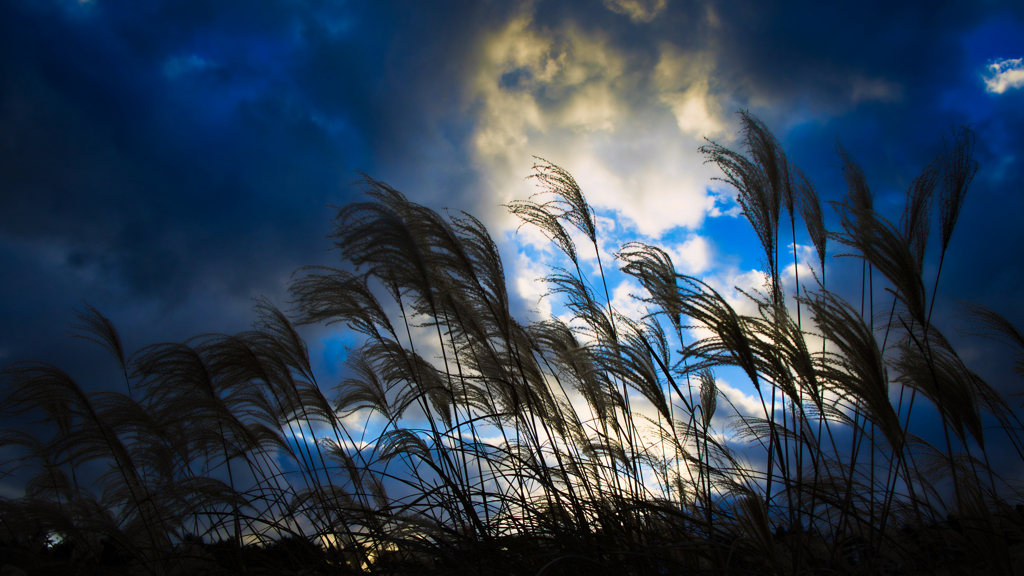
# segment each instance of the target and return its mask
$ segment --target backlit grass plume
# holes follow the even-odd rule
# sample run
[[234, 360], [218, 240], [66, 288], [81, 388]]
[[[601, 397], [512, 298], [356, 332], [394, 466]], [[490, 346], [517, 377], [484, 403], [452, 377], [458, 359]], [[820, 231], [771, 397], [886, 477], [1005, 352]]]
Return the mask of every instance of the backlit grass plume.
[[[910, 186], [899, 221], [877, 214], [865, 173], [847, 151], [838, 148], [849, 191], [833, 204], [840, 228], [828, 232], [818, 191], [760, 119], [742, 112], [742, 150], [709, 143], [700, 150], [732, 187], [762, 249], [766, 292], [722, 293], [703, 279], [678, 273], [666, 249], [633, 241], [614, 250], [618, 268], [639, 283], [646, 312], [638, 318], [616, 308], [607, 288], [597, 216], [570, 173], [543, 159], [534, 166], [538, 195], [506, 206], [524, 225], [537, 227], [566, 258], [545, 277], [551, 302], [564, 314], [531, 321], [514, 317], [498, 247], [482, 223], [466, 213], [442, 215], [367, 176], [358, 201], [336, 209], [331, 235], [340, 262], [334, 267], [303, 267], [295, 274], [286, 310], [258, 299], [251, 331], [149, 346], [129, 355], [112, 323], [88, 304], [75, 313], [74, 334], [99, 345], [124, 379], [93, 393], [56, 366], [22, 361], [3, 368], [0, 411], [8, 423], [0, 435], [5, 486], [19, 485], [17, 495], [0, 498], [0, 561], [29, 573], [248, 574], [1018, 574], [1024, 571], [1024, 525], [1018, 483], [1000, 476], [989, 455], [1005, 445], [1024, 455], [1017, 412], [931, 322], [939, 272], [974, 173], [972, 132], [959, 130], [951, 153], [928, 164]], [[785, 207], [797, 266], [796, 219], [803, 220], [819, 261], [813, 283], [799, 276], [791, 299], [782, 292], [779, 218]], [[354, 335], [336, 383], [318, 379], [302, 336], [302, 325], [330, 326]], [[1001, 314], [979, 305], [963, 304], [968, 331], [1011, 345], [1020, 371], [1024, 336]], [[825, 285], [830, 239], [865, 263], [860, 305], [855, 287]], [[938, 191], [940, 242], [937, 277], [930, 278], [926, 247]], [[718, 379], [723, 372], [747, 380], [755, 395], [741, 399]], [[888, 315], [873, 315], [874, 270], [891, 302]], [[579, 264], [584, 250], [594, 250], [597, 266], [587, 274]], [[577, 247], [569, 230], [578, 230], [591, 246]], [[938, 418], [911, 418], [925, 410]]]

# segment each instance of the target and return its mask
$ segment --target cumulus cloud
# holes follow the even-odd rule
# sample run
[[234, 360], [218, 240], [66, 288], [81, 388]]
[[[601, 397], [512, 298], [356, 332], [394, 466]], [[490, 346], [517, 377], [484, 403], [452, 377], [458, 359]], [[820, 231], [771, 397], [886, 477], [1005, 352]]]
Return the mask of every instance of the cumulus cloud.
[[1019, 58], [1015, 59], [1000, 59], [987, 65], [987, 72], [984, 79], [986, 87], [986, 91], [990, 93], [1002, 94], [1011, 89], [1016, 89], [1024, 87], [1024, 59]]
[[716, 378], [716, 385], [720, 393], [726, 398], [728, 403], [735, 407], [739, 414], [747, 416], [755, 416], [764, 417], [764, 410], [759, 398], [741, 389], [731, 385], [726, 381], [720, 378]]
[[[687, 273], [707, 271], [710, 258], [708, 242], [693, 234], [710, 214], [720, 214], [721, 196], [706, 186], [717, 172], [696, 152], [706, 137], [722, 137], [728, 130], [712, 88], [713, 59], [708, 53], [681, 48], [669, 42], [653, 43], [646, 54], [622, 45], [605, 30], [589, 28], [570, 20], [558, 27], [537, 24], [533, 8], [527, 6], [483, 40], [471, 87], [476, 106], [476, 121], [470, 140], [475, 167], [489, 185], [496, 204], [527, 197], [536, 191], [523, 180], [537, 155], [569, 171], [606, 225], [600, 231], [602, 251], [612, 249], [616, 243], [639, 236], [655, 241], [674, 229], [688, 230], [683, 243], [672, 248]], [[543, 289], [527, 286], [539, 275], [533, 260], [520, 257], [514, 264], [517, 290], [531, 305]], [[559, 258], [543, 245], [551, 243], [526, 225], [515, 238], [522, 248], [533, 245], [530, 254], [548, 259]], [[663, 9], [659, 3], [618, 2], [609, 7], [639, 22]], [[483, 217], [488, 224], [509, 231], [519, 223], [496, 209]], [[590, 243], [570, 229], [580, 248], [581, 263], [594, 258]], [[602, 252], [601, 259], [607, 265], [612, 257]]]
[[654, 78], [660, 100], [672, 110], [680, 130], [684, 133], [699, 137], [716, 137], [723, 133], [724, 125], [719, 119], [721, 111], [717, 103], [710, 95], [709, 81], [711, 68], [711, 55], [706, 52], [691, 54], [685, 54], [670, 44], [664, 44], [661, 48], [660, 59], [654, 70]]
[[666, 251], [671, 257], [678, 271], [690, 275], [700, 274], [708, 270], [712, 264], [713, 252], [711, 242], [706, 238], [697, 234], [691, 234], [683, 243], [672, 246], [666, 247]]
[[535, 306], [542, 319], [552, 318], [552, 308], [550, 299], [543, 297], [547, 292], [547, 287], [540, 279], [550, 274], [550, 270], [543, 264], [525, 254], [520, 253], [515, 264], [515, 287], [519, 296], [531, 306]]
[[631, 280], [627, 280], [622, 282], [613, 289], [611, 305], [617, 312], [637, 321], [641, 321], [648, 313], [646, 306], [640, 299], [649, 297], [649, 293], [637, 283]]
[[571, 23], [559, 28], [535, 26], [533, 12], [525, 10], [485, 41], [473, 88], [480, 108], [472, 142], [478, 167], [503, 202], [524, 196], [523, 178], [533, 155], [544, 157], [572, 173], [595, 208], [608, 210], [629, 220], [642, 235], [655, 237], [677, 226], [697, 228], [715, 204], [705, 186], [713, 172], [695, 152], [703, 137], [720, 134], [725, 125], [709, 92], [711, 60], [705, 55], [691, 54], [666, 44], [655, 62], [615, 44], [605, 33], [586, 30]]
[[801, 289], [815, 290], [815, 274], [820, 279], [821, 275], [820, 264], [816, 251], [813, 245], [796, 244], [796, 265], [793, 260], [794, 245], [792, 243], [784, 247], [784, 255], [780, 253], [780, 277], [783, 289], [788, 298], [796, 294], [797, 286], [797, 278], [799, 278]]
[[758, 311], [757, 305], [743, 293], [751, 295], [757, 292], [766, 292], [767, 277], [763, 271], [757, 270], [742, 270], [735, 267], [726, 267], [703, 279], [706, 283], [717, 291], [738, 313], [746, 315], [757, 315]]

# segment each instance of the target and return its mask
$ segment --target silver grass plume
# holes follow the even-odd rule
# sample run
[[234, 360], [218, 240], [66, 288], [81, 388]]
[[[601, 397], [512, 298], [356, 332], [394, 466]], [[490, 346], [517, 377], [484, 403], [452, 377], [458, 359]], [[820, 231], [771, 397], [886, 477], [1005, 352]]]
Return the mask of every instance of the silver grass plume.
[[822, 272], [825, 264], [828, 233], [825, 227], [821, 202], [813, 185], [803, 171], [793, 166], [793, 172], [798, 180], [795, 184], [797, 191], [796, 195], [797, 207], [807, 229], [809, 235], [817, 253]]
[[721, 180], [733, 186], [737, 191], [737, 200], [758, 237], [764, 250], [771, 291], [774, 300], [782, 301], [777, 255], [779, 218], [784, 196], [792, 200], [792, 185], [789, 165], [779, 143], [760, 120], [746, 112], [740, 112], [744, 137], [743, 144], [750, 158], [711, 141], [698, 149], [705, 155], [705, 162], [715, 162], [725, 175]]
[[699, 372], [700, 386], [701, 410], [705, 429], [709, 426], [717, 408], [717, 398], [718, 392], [714, 373], [709, 369], [704, 369]]
[[815, 322], [826, 339], [834, 344], [839, 352], [826, 354], [821, 376], [824, 385], [841, 398], [858, 407], [869, 420], [876, 423], [891, 447], [898, 452], [903, 444], [903, 431], [898, 417], [889, 399], [888, 375], [882, 353], [870, 329], [859, 315], [850, 305], [835, 294], [826, 292], [820, 297], [806, 301]]
[[523, 221], [520, 225], [520, 229], [524, 224], [532, 224], [542, 231], [548, 239], [555, 243], [574, 264], [578, 266], [578, 258], [575, 244], [567, 232], [558, 220], [558, 216], [550, 211], [546, 205], [539, 204], [531, 200], [515, 200], [504, 206]]
[[[907, 338], [900, 345], [900, 354], [894, 365], [899, 374], [896, 381], [905, 386], [918, 391], [934, 403], [944, 422], [951, 426], [961, 441], [966, 440], [966, 431], [970, 433], [984, 449], [983, 427], [974, 384], [974, 376], [945, 346], [933, 345], [926, 349], [919, 345], [919, 339], [923, 337], [923, 331], [914, 339]], [[928, 332], [932, 338], [937, 331], [933, 328]]]
[[981, 304], [964, 302], [961, 306], [961, 315], [974, 326], [966, 332], [1003, 343], [1013, 348], [1016, 359], [1015, 370], [1024, 377], [1024, 334], [1013, 323], [997, 312], [988, 307]]
[[677, 332], [682, 330], [682, 317], [680, 296], [676, 281], [677, 273], [670, 256], [660, 248], [638, 242], [630, 242], [623, 245], [615, 254], [616, 258], [625, 263], [620, 270], [638, 280], [651, 296], [640, 300], [646, 303], [657, 305], [656, 309], [667, 315]]
[[955, 143], [953, 151], [946, 156], [943, 167], [944, 171], [940, 196], [941, 226], [940, 225], [942, 251], [945, 252], [956, 224], [968, 189], [978, 170], [978, 164], [973, 158], [973, 154], [975, 142], [975, 133], [967, 127], [961, 127], [954, 135]]
[[592, 209], [587, 202], [574, 178], [565, 170], [542, 158], [535, 158], [540, 162], [533, 165], [534, 174], [529, 177], [538, 181], [544, 192], [555, 196], [554, 200], [547, 202], [542, 205], [545, 209], [554, 209], [558, 211], [558, 217], [570, 223], [587, 236], [592, 242], [596, 242], [597, 234], [595, 215]]
[[[914, 320], [922, 325], [927, 323], [926, 294], [917, 257], [905, 239], [901, 230], [869, 208], [864, 207], [864, 198], [857, 199], [856, 186], [851, 185], [851, 191], [846, 203], [833, 203], [840, 216], [843, 232], [832, 235], [839, 243], [856, 249], [861, 257], [882, 273], [895, 287], [895, 296], [904, 304]], [[851, 167], [847, 172], [853, 172]]]
[[930, 215], [934, 192], [941, 176], [940, 162], [936, 160], [924, 168], [921, 175], [914, 179], [907, 193], [906, 206], [900, 221], [900, 229], [905, 242], [909, 245], [914, 256], [919, 275], [923, 266], [928, 237], [930, 232]]

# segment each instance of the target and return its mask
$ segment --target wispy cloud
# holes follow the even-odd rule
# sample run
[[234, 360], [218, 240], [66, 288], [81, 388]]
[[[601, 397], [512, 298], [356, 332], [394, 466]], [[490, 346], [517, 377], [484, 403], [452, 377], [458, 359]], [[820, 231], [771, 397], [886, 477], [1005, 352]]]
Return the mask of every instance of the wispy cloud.
[[987, 73], [985, 79], [986, 91], [990, 93], [1002, 94], [1011, 89], [1016, 89], [1024, 87], [1024, 59], [1018, 58], [1016, 59], [1000, 59], [993, 62], [987, 66]]
[[635, 23], [645, 23], [650, 22], [664, 10], [667, 4], [667, 0], [605, 0], [605, 6], [614, 12], [628, 16]]

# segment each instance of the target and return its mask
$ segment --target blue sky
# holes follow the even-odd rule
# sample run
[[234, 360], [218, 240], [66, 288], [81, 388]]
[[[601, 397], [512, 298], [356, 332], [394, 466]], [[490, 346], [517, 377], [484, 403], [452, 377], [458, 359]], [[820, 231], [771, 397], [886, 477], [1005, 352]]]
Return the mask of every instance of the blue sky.
[[[81, 377], [86, 388], [103, 388], [109, 363], [83, 341], [66, 339], [72, 309], [86, 300], [116, 322], [129, 349], [204, 333], [242, 331], [251, 323], [253, 298], [263, 295], [286, 307], [288, 278], [300, 265], [331, 264], [329, 206], [350, 202], [361, 170], [431, 207], [465, 210], [483, 219], [501, 245], [518, 314], [537, 308], [544, 242], [517, 226], [499, 205], [535, 192], [527, 177], [537, 155], [573, 172], [599, 213], [608, 250], [635, 238], [664, 245], [682, 269], [723, 288], [753, 286], [760, 248], [715, 171], [696, 150], [705, 137], [736, 147], [740, 108], [762, 117], [825, 199], [839, 200], [846, 191], [835, 150], [837, 141], [862, 163], [881, 211], [897, 220], [908, 183], [949, 144], [953, 129], [966, 123], [976, 131], [980, 170], [967, 199], [940, 286], [940, 310], [952, 310], [952, 299], [978, 299], [1024, 326], [1022, 155], [1024, 139], [1024, 9], [1019, 2], [796, 2], [640, 0], [497, 2], [222, 2], [14, 0], [0, 4], [0, 312], [0, 364], [27, 359], [50, 361]], [[332, 378], [348, 338], [323, 329], [309, 331], [315, 358]], [[970, 354], [991, 374], [1007, 374], [997, 357], [978, 346]], [[859, 284], [859, 267], [835, 263], [834, 281]], [[612, 289], [624, 298], [632, 288], [614, 276]], [[1010, 379], [996, 386], [1013, 392], [1020, 383]], [[810, 244], [798, 228], [797, 244]]]

